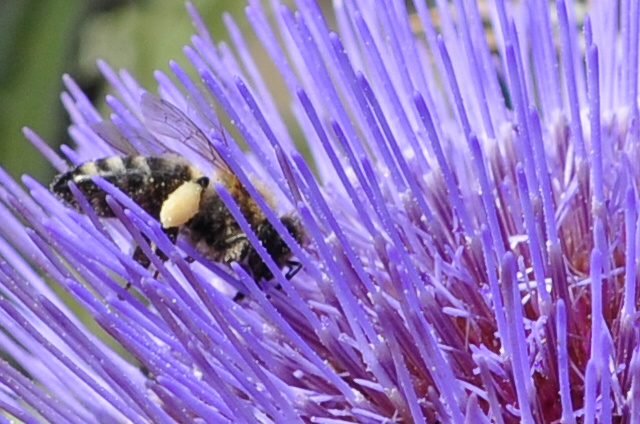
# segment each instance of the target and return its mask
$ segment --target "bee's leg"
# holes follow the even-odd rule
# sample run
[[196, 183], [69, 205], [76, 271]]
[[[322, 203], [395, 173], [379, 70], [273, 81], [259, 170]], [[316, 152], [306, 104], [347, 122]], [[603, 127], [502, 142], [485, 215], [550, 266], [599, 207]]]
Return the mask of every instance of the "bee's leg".
[[[287, 273], [286, 271], [285, 277], [287, 280], [291, 280], [302, 268], [302, 264], [301, 263], [296, 261], [288, 260], [285, 264], [288, 268]], [[277, 284], [275, 288], [280, 291], [282, 288], [281, 284]]]
[[[136, 246], [132, 258], [146, 269], [151, 268], [151, 261], [140, 246]], [[154, 243], [150, 243], [149, 239], [146, 235], [142, 234], [143, 238], [150, 244], [152, 249], [157, 256], [164, 262], [169, 259]], [[163, 229], [163, 230], [172, 243], [176, 242], [179, 231], [178, 227]], [[128, 281], [125, 286], [125, 290], [129, 291], [132, 282]], [[156, 268], [152, 278], [157, 279], [159, 272]]]
[[226, 248], [229, 248], [237, 243], [241, 241], [246, 241], [248, 237], [244, 234], [239, 234], [234, 236], [233, 236], [225, 240], [224, 243], [226, 246]]
[[289, 268], [285, 276], [286, 280], [290, 280], [302, 269], [302, 265], [301, 263], [296, 261], [288, 260], [285, 265]]
[[[170, 228], [163, 228], [163, 231], [167, 236], [172, 243], [175, 245], [179, 231], [179, 227], [172, 227]], [[163, 262], [169, 261], [169, 257], [154, 244], [150, 245], [159, 259]], [[159, 274], [159, 270], [155, 268], [153, 275], [153, 279], [157, 279]]]
[[[250, 273], [243, 261], [246, 256], [249, 245], [247, 238], [245, 234], [239, 234], [228, 238], [224, 242], [224, 249], [226, 253], [223, 260], [227, 265], [233, 262], [237, 262], [249, 273]], [[239, 290], [232, 299], [237, 303], [242, 300], [247, 296]]]
[[[132, 257], [135, 261], [146, 269], [149, 269], [151, 265], [151, 262], [147, 255], [144, 252], [142, 248], [138, 245], [135, 249]], [[124, 287], [126, 291], [130, 290], [132, 286], [132, 281], [127, 281]], [[142, 235], [146, 242], [149, 242], [149, 240], [143, 233]]]
[[[236, 254], [229, 249], [233, 249], [233, 245], [247, 239], [247, 235], [241, 234], [236, 236], [230, 237], [224, 241], [224, 243], [219, 249], [229, 250], [231, 252], [226, 259], [227, 263], [228, 264], [239, 260], [234, 258], [236, 258]], [[190, 255], [183, 259], [188, 263], [194, 263], [196, 260], [191, 257]]]
[[[179, 232], [179, 227], [172, 227], [170, 228], [163, 228], [163, 232], [166, 234], [170, 241], [174, 244], [176, 243]], [[168, 256], [154, 245], [152, 245], [155, 254], [164, 262], [165, 262], [169, 259]]]
[[[135, 261], [146, 269], [148, 269], [151, 265], [151, 261], [140, 246], [136, 246], [136, 248], [133, 253], [132, 257]], [[146, 242], [149, 242], [149, 240], [144, 234], [142, 235]]]

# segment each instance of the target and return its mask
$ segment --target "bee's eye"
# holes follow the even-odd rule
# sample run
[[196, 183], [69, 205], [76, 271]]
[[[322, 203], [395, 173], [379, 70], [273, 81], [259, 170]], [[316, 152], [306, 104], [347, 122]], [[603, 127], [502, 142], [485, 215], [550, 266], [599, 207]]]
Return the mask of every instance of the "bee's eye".
[[208, 177], [204, 177], [204, 176], [195, 180], [195, 183], [200, 185], [203, 188], [207, 188], [209, 184], [210, 181]]

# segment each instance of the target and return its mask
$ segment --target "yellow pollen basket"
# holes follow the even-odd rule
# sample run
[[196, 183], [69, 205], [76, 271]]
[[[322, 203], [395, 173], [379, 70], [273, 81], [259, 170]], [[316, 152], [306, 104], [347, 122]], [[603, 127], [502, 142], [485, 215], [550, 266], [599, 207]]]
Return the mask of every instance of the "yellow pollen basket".
[[170, 194], [164, 202], [161, 209], [159, 218], [163, 228], [170, 228], [182, 225], [188, 221], [198, 212], [203, 189], [202, 185], [194, 181], [187, 181]]

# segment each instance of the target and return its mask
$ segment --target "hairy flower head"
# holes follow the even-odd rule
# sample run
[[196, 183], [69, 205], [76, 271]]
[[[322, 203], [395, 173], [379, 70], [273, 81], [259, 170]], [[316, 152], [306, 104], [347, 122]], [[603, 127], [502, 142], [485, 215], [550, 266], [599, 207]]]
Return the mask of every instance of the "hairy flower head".
[[[212, 262], [181, 238], [173, 245], [154, 218], [109, 182], [96, 178], [116, 218], [100, 219], [74, 185], [81, 212], [64, 207], [44, 186], [25, 176], [26, 192], [5, 174], [0, 174], [0, 351], [0, 410], [24, 422], [390, 423], [469, 423], [636, 422], [640, 416], [640, 370], [637, 327], [638, 193], [638, 34], [640, 10], [637, 1], [597, 3], [577, 20], [572, 0], [493, 2], [484, 11], [473, 1], [437, 1], [433, 10], [418, 0], [411, 15], [404, 2], [333, 2], [337, 28], [331, 30], [316, 3], [298, 0], [295, 12], [274, 0], [268, 11], [256, 0], [245, 9], [250, 23], [283, 81], [294, 123], [288, 123], [232, 19], [224, 16], [233, 43], [213, 42], [193, 8], [189, 6], [197, 31], [184, 51], [198, 78], [193, 79], [173, 61], [170, 75], [157, 72], [157, 95], [145, 91], [126, 71], [114, 72], [104, 63], [98, 64], [115, 91], [107, 100], [112, 115], [102, 118], [69, 76], [62, 99], [73, 121], [69, 131], [75, 146], [62, 146], [63, 160], [30, 130], [24, 132], [60, 172], [85, 161], [115, 155], [179, 153], [208, 175], [216, 171], [211, 155], [222, 157], [303, 268], [290, 280], [264, 248], [226, 184], [216, 184], [216, 191], [275, 278], [256, 284], [240, 265]], [[60, 291], [71, 297], [136, 361], [128, 361], [92, 333], [60, 299]], [[183, 123], [152, 107], [154, 95], [181, 111], [199, 135], [185, 136]], [[304, 240], [292, 236], [280, 218], [287, 215], [305, 229]], [[137, 244], [153, 262], [144, 268], [130, 255]], [[273, 190], [274, 200], [263, 197], [263, 184]], [[233, 301], [235, 290], [247, 295], [243, 301]], [[163, 261], [153, 252], [156, 246], [169, 260]], [[129, 283], [142, 297], [123, 289]]]

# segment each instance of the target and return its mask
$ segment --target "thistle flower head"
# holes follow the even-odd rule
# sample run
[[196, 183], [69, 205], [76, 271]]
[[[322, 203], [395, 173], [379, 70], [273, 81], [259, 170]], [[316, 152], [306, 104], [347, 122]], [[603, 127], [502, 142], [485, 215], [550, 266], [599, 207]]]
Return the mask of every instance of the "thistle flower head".
[[[597, 3], [579, 18], [572, 1], [491, 2], [486, 12], [475, 2], [437, 0], [433, 10], [417, 0], [410, 15], [404, 2], [333, 2], [336, 26], [332, 30], [314, 1], [299, 0], [294, 11], [274, 0], [269, 9], [255, 0], [246, 9], [247, 17], [283, 81], [294, 124], [288, 122], [232, 18], [224, 16], [232, 43], [214, 42], [193, 7], [188, 6], [197, 30], [184, 52], [198, 79], [172, 61], [170, 75], [157, 72], [158, 94], [147, 93], [126, 71], [115, 72], [102, 62], [98, 65], [115, 91], [107, 100], [112, 115], [102, 118], [69, 76], [62, 99], [73, 121], [69, 131], [75, 146], [62, 146], [62, 159], [29, 129], [24, 132], [60, 172], [85, 161], [115, 155], [179, 153], [209, 176], [221, 157], [302, 269], [290, 280], [254, 230], [228, 184], [213, 181], [218, 194], [274, 279], [256, 283], [240, 264], [213, 262], [182, 238], [172, 244], [155, 218], [108, 181], [95, 178], [116, 218], [100, 219], [77, 187], [70, 185], [81, 211], [63, 206], [44, 186], [25, 176], [25, 189], [0, 172], [0, 351], [0, 409], [24, 422], [390, 423], [467, 423], [637, 422], [640, 412], [640, 358], [638, 352], [636, 264], [640, 239], [637, 208], [639, 168], [633, 164], [638, 152], [638, 2]], [[128, 355], [96, 336], [60, 298], [61, 293], [74, 300]], [[131, 255], [136, 244], [151, 261], [151, 267], [141, 266]], [[291, 232], [291, 222], [304, 228], [304, 238]], [[164, 102], [180, 112], [175, 116], [157, 105]], [[232, 300], [235, 290], [247, 295], [240, 303]], [[264, 196], [263, 184], [273, 191], [273, 200]], [[142, 297], [122, 288], [130, 283]], [[158, 258], [156, 246], [169, 260]]]

